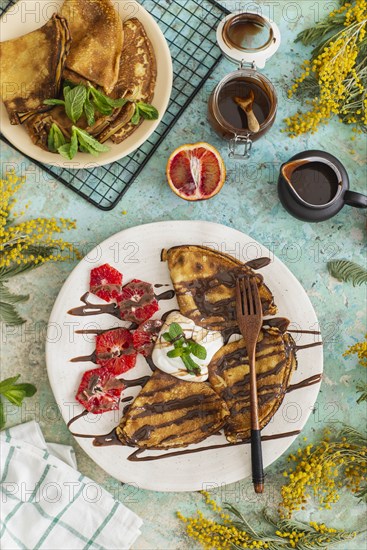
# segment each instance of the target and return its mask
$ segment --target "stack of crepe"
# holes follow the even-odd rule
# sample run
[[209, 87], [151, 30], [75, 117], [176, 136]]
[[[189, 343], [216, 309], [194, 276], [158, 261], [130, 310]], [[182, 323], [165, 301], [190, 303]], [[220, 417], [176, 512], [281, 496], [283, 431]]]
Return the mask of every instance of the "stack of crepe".
[[[1, 94], [13, 125], [24, 122], [33, 142], [48, 151], [47, 138], [53, 122], [58, 125], [66, 139], [70, 138], [72, 125], [62, 106], [50, 107], [43, 103], [45, 99], [61, 97], [61, 78], [76, 84], [88, 82], [112, 98], [130, 97], [135, 101], [151, 102], [153, 98], [157, 72], [154, 51], [143, 26], [135, 17], [122, 24], [120, 16], [109, 0], [64, 0], [59, 16], [55, 14], [44, 27], [27, 35], [1, 44]], [[79, 119], [78, 126], [84, 129], [101, 142], [111, 138], [115, 143], [119, 143], [128, 137], [139, 126], [129, 123], [135, 111], [134, 102], [127, 102], [123, 107], [114, 109], [111, 115], [102, 115], [96, 111], [95, 124], [89, 127], [84, 115]], [[14, 59], [20, 60], [14, 64]]]
[[62, 73], [69, 50], [71, 39], [66, 20], [61, 16], [55, 14], [42, 28], [18, 38], [0, 43], [0, 61], [1, 97], [7, 110], [11, 124], [20, 124], [36, 113], [44, 112], [50, 108], [44, 105], [44, 99], [58, 97]]

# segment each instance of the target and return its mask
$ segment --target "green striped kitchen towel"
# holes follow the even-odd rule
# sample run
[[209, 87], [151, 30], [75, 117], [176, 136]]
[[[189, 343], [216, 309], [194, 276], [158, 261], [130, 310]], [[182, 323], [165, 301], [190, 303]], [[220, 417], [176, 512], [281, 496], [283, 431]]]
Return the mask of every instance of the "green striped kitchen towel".
[[129, 549], [140, 534], [141, 519], [113, 497], [98, 484], [77, 471], [76, 466], [75, 455], [71, 447], [55, 444], [47, 444], [39, 426], [34, 420], [0, 432], [1, 452], [1, 510], [0, 531], [1, 547], [7, 550], [18, 549], [76, 550], [80, 549], [91, 550], [120, 550]]

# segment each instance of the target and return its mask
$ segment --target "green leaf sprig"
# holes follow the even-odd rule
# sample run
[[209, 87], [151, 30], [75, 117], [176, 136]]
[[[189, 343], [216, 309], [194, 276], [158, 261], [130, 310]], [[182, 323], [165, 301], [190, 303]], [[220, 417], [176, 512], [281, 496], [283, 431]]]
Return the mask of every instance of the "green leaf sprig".
[[110, 98], [95, 88], [91, 85], [86, 86], [81, 84], [74, 86], [66, 84], [63, 89], [64, 100], [56, 99], [45, 99], [44, 104], [53, 106], [58, 105], [63, 105], [65, 109], [66, 115], [75, 125], [84, 113], [90, 126], [95, 123], [95, 110], [104, 115], [111, 115], [114, 109], [124, 106], [128, 100], [124, 98], [116, 99]]
[[50, 130], [48, 138], [48, 146], [50, 151], [57, 152], [65, 158], [72, 161], [78, 151], [78, 150], [97, 156], [102, 152], [107, 152], [110, 148], [99, 142], [89, 133], [74, 125], [72, 127], [71, 141], [67, 142], [60, 129], [54, 122]]
[[327, 262], [327, 267], [330, 274], [339, 281], [352, 282], [353, 286], [359, 286], [367, 283], [367, 270], [354, 262], [347, 260], [342, 259], [340, 260], [335, 260]]
[[158, 119], [159, 114], [156, 108], [149, 104], [140, 101], [136, 102], [131, 98], [126, 97], [115, 99], [108, 97], [89, 83], [86, 86], [82, 84], [76, 85], [66, 82], [63, 89], [64, 100], [58, 99], [45, 99], [44, 104], [53, 106], [62, 104], [68, 117], [75, 125], [84, 112], [87, 119], [88, 125], [91, 126], [95, 123], [95, 112], [97, 111], [101, 114], [107, 116], [111, 115], [114, 109], [123, 107], [129, 101], [135, 103], [135, 111], [131, 121], [132, 125], [137, 125], [142, 117], [148, 120], [154, 120]]
[[84, 113], [89, 127], [95, 124], [96, 111], [105, 116], [109, 116], [113, 113], [114, 109], [123, 107], [128, 102], [132, 102], [135, 106], [135, 110], [130, 122], [136, 126], [140, 121], [141, 117], [148, 120], [156, 120], [159, 116], [157, 109], [151, 105], [140, 101], [136, 102], [131, 98], [126, 97], [115, 99], [108, 97], [89, 83], [86, 85], [81, 84], [77, 85], [64, 80], [63, 93], [64, 99], [45, 99], [44, 104], [52, 106], [63, 105], [67, 116], [73, 123], [71, 140], [68, 142], [57, 124], [53, 123], [49, 132], [48, 139], [48, 148], [53, 154], [57, 152], [67, 159], [72, 161], [78, 150], [97, 156], [99, 153], [109, 151], [108, 147], [99, 143], [91, 134], [75, 126]]
[[23, 324], [25, 321], [18, 313], [15, 305], [26, 301], [29, 299], [29, 295], [20, 295], [12, 293], [1, 281], [0, 283], [0, 321], [10, 326], [15, 326]]
[[11, 403], [19, 407], [21, 406], [22, 402], [25, 397], [32, 397], [37, 391], [35, 386], [31, 384], [27, 383], [16, 383], [20, 377], [20, 373], [17, 376], [8, 378], [0, 382], [0, 393], [1, 397], [0, 402], [0, 429], [3, 429], [6, 423], [5, 413], [2, 399], [6, 399]]
[[158, 119], [159, 115], [158, 110], [153, 106], [149, 104], [142, 102], [135, 102], [135, 111], [133, 116], [131, 119], [131, 124], [136, 125], [139, 123], [141, 117], [147, 120], [154, 120]]
[[163, 333], [162, 337], [166, 341], [174, 345], [174, 349], [167, 352], [167, 356], [170, 358], [180, 357], [188, 372], [197, 376], [201, 374], [201, 367], [192, 359], [191, 354], [199, 359], [204, 360], [207, 355], [206, 349], [192, 339], [187, 339], [181, 326], [177, 323], [171, 323], [168, 332]]

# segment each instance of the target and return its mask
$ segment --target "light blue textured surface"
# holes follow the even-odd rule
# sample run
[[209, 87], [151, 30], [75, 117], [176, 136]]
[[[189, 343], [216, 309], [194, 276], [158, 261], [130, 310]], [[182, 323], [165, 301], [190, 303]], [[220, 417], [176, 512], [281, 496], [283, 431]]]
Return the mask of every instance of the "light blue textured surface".
[[[325, 262], [333, 258], [348, 258], [365, 265], [366, 213], [346, 206], [334, 219], [313, 225], [295, 220], [284, 211], [277, 198], [276, 181], [280, 165], [292, 155], [306, 149], [324, 149], [337, 156], [346, 167], [354, 190], [366, 192], [366, 136], [361, 136], [353, 143], [351, 129], [335, 121], [320, 129], [318, 133], [291, 140], [281, 132], [283, 118], [295, 112], [299, 103], [286, 99], [285, 91], [295, 68], [308, 55], [308, 50], [293, 41], [299, 31], [313, 24], [318, 11], [321, 17], [332, 8], [330, 3], [304, 1], [259, 2], [264, 14], [273, 16], [281, 29], [282, 46], [263, 71], [276, 86], [279, 96], [278, 116], [272, 130], [255, 145], [250, 161], [242, 163], [229, 160], [226, 145], [213, 133], [206, 120], [206, 103], [211, 90], [222, 77], [235, 68], [224, 59], [116, 208], [110, 212], [101, 212], [49, 177], [12, 149], [2, 145], [2, 171], [13, 165], [17, 172], [27, 175], [27, 183], [19, 194], [20, 203], [30, 201], [29, 216], [57, 216], [77, 218], [78, 228], [69, 238], [78, 243], [84, 252], [117, 231], [151, 221], [175, 219], [200, 219], [218, 222], [239, 229], [270, 248], [293, 272], [307, 291], [320, 321], [325, 343], [325, 377], [315, 410], [306, 427], [305, 434], [313, 442], [325, 426], [338, 420], [360, 428], [365, 426], [366, 407], [356, 404], [355, 384], [366, 374], [353, 357], [344, 359], [341, 354], [350, 345], [361, 339], [366, 331], [365, 287], [354, 288], [349, 284], [340, 284], [328, 275]], [[3, 377], [20, 372], [24, 381], [34, 381], [39, 392], [19, 410], [13, 407], [8, 410], [9, 426], [31, 418], [39, 420], [47, 440], [72, 444], [76, 451], [80, 470], [102, 484], [144, 519], [143, 534], [136, 545], [137, 549], [185, 549], [194, 547], [186, 537], [174, 514], [177, 509], [187, 514], [203, 503], [198, 493], [170, 494], [148, 492], [133, 486], [122, 486], [104, 473], [83, 453], [69, 433], [58, 411], [47, 379], [44, 351], [44, 328], [56, 297], [73, 264], [66, 263], [46, 266], [12, 280], [10, 288], [31, 294], [31, 301], [18, 307], [29, 322], [20, 328], [2, 327]], [[228, 173], [227, 180], [220, 194], [207, 202], [188, 203], [173, 195], [166, 182], [165, 165], [170, 152], [181, 143], [208, 141], [223, 153]], [[254, 510], [278, 504], [281, 479], [279, 473], [285, 465], [285, 459], [281, 459], [267, 470], [267, 491], [264, 497], [254, 497], [249, 480], [235, 484], [217, 492], [218, 500], [235, 502], [255, 522]], [[343, 492], [341, 500], [330, 512], [319, 513], [316, 508], [310, 508], [301, 517], [321, 518], [332, 526], [352, 529], [364, 526], [364, 507], [350, 494]], [[252, 9], [255, 3], [225, 2], [227, 9]], [[363, 547], [363, 541], [353, 541], [340, 547], [356, 550]]]

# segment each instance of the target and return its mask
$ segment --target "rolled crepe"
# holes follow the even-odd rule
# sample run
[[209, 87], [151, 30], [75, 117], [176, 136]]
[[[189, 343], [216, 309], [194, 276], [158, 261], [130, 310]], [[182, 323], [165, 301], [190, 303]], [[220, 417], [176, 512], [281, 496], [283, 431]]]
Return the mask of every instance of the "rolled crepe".
[[63, 77], [73, 82], [88, 81], [103, 88], [106, 93], [111, 92], [116, 84], [119, 72], [119, 66], [123, 43], [123, 31], [121, 18], [109, 0], [65, 0], [60, 13], [67, 19], [72, 37], [72, 45], [67, 59]]
[[[120, 61], [118, 79], [114, 88], [111, 94], [112, 97], [117, 98], [127, 95], [132, 95], [135, 100], [147, 103], [151, 103], [153, 98], [156, 81], [157, 71], [156, 59], [152, 45], [141, 22], [137, 18], [133, 18], [126, 21], [123, 26], [124, 32], [124, 45]], [[132, 104], [128, 103], [121, 110], [119, 115], [101, 134], [98, 139], [103, 142], [110, 138], [116, 143], [119, 143], [126, 139], [143, 121], [142, 117], [138, 125], [131, 124], [130, 121], [134, 113], [134, 109]]]
[[47, 111], [52, 107], [43, 104], [45, 99], [58, 97], [62, 72], [69, 49], [71, 40], [66, 20], [59, 15], [55, 14], [44, 26], [37, 30], [17, 38], [0, 43], [0, 69], [1, 97], [8, 112], [11, 124], [20, 124], [34, 114]]

